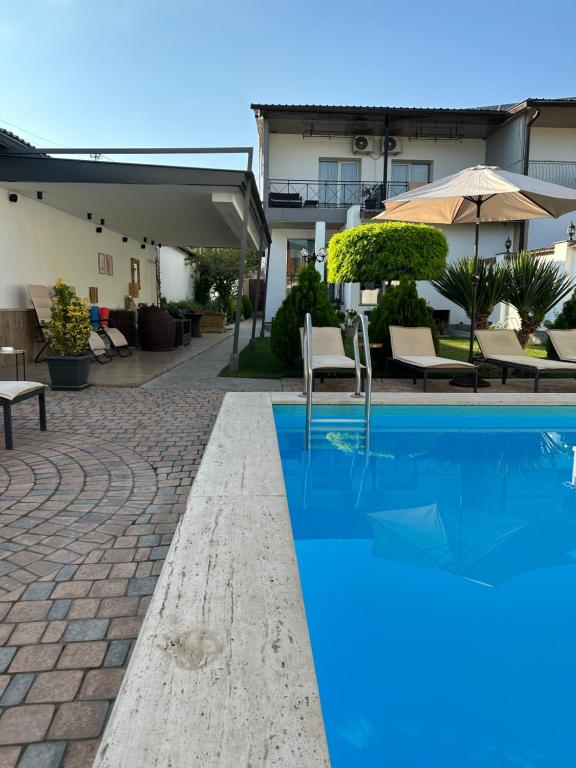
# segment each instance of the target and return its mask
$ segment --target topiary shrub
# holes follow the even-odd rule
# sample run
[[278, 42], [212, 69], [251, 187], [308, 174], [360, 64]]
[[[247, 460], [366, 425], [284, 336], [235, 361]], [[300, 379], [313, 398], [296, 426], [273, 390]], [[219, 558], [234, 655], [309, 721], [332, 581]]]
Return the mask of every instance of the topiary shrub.
[[271, 336], [271, 347], [273, 354], [286, 364], [296, 364], [301, 357], [300, 330], [303, 326], [306, 313], [311, 312], [313, 326], [322, 326], [339, 327], [340, 323], [333, 306], [329, 301], [325, 284], [321, 282], [320, 276], [314, 265], [311, 264], [301, 270], [298, 276], [297, 284], [292, 288], [272, 321]]
[[330, 239], [327, 262], [327, 278], [330, 283], [364, 282], [380, 283], [405, 277], [415, 280], [430, 280], [440, 278], [445, 269], [448, 250], [446, 237], [440, 229], [428, 225], [399, 222], [382, 222], [357, 226], [336, 234]]
[[[561, 311], [554, 321], [545, 323], [548, 328], [566, 330], [576, 328], [576, 292], [565, 302]], [[553, 360], [557, 360], [558, 356], [549, 338], [547, 338], [546, 346], [547, 350], [547, 357]]]
[[374, 311], [370, 314], [369, 333], [370, 341], [384, 344], [384, 355], [391, 356], [391, 350], [389, 326], [419, 327], [426, 326], [431, 328], [435, 347], [438, 353], [438, 331], [430, 309], [424, 299], [418, 296], [415, 282], [404, 277], [399, 285], [392, 288], [385, 294]]
[[242, 297], [242, 314], [244, 319], [248, 319], [252, 317], [253, 313], [253, 306], [252, 302], [248, 296], [243, 294]]

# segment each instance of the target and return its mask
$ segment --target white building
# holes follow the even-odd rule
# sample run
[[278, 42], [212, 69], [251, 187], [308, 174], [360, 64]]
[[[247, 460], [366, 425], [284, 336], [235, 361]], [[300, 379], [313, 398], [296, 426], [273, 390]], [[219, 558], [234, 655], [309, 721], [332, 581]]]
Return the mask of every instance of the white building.
[[[381, 200], [477, 164], [488, 164], [568, 186], [576, 187], [576, 99], [546, 100], [531, 99], [520, 103], [468, 109], [444, 109], [252, 104], [259, 132], [260, 154], [260, 184], [272, 238], [266, 309], [267, 321], [274, 316], [302, 263], [299, 253], [302, 247], [317, 251], [327, 243], [332, 234], [373, 217], [382, 207]], [[504, 250], [504, 243], [510, 236], [513, 250], [544, 247], [565, 237], [570, 216], [557, 220], [541, 220], [527, 224], [482, 224], [480, 257], [491, 257]], [[448, 238], [450, 260], [474, 254], [474, 225], [442, 226]], [[465, 321], [464, 313], [423, 282], [418, 289], [435, 310], [450, 310], [450, 324]], [[373, 305], [375, 292], [357, 284], [345, 289], [345, 304], [363, 311]]]

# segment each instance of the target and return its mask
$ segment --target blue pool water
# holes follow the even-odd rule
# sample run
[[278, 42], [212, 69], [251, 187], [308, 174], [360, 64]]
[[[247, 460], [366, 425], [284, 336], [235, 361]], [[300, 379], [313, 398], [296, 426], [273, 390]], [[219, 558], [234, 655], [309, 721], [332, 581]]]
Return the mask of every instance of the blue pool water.
[[[566, 768], [576, 765], [576, 491], [575, 483], [576, 409], [532, 407], [375, 407], [368, 453], [359, 435], [339, 430], [314, 436], [311, 452], [303, 451], [304, 408], [278, 406], [275, 415], [302, 586], [331, 759], [333, 768]], [[316, 408], [315, 417], [360, 417], [359, 408]]]

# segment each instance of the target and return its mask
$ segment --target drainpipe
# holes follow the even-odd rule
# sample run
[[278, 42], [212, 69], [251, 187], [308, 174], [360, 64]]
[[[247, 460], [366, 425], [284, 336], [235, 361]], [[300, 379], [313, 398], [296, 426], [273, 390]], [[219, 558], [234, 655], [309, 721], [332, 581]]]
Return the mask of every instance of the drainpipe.
[[[525, 129], [524, 150], [523, 175], [528, 175], [529, 171], [529, 161], [530, 149], [531, 129], [532, 125], [541, 114], [540, 110], [536, 110], [532, 117], [527, 121]], [[528, 231], [527, 222], [522, 220], [519, 227], [518, 252], [522, 251], [526, 248]]]
[[383, 187], [381, 197], [381, 201], [384, 202], [387, 198], [388, 172], [389, 146], [388, 148], [389, 140], [389, 116], [386, 114], [385, 121], [384, 136], [383, 141], [384, 145], [383, 150]]

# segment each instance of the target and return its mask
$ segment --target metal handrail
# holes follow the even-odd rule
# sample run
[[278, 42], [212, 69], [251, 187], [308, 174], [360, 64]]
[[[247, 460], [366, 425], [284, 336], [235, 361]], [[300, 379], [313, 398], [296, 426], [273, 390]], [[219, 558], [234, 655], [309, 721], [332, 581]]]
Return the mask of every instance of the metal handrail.
[[[372, 366], [369, 342], [367, 319], [365, 315], [358, 315], [353, 324], [353, 343], [355, 367], [355, 379], [356, 383], [354, 397], [362, 397], [362, 365], [360, 356], [359, 333], [361, 329], [365, 352], [365, 361], [364, 366], [366, 370], [365, 385], [365, 392], [364, 423], [366, 430], [367, 452], [369, 443], [369, 429], [371, 413]], [[313, 332], [311, 315], [307, 312], [304, 322], [302, 343], [303, 351], [304, 394], [306, 398], [305, 447], [307, 451], [310, 446], [312, 423], [312, 396], [313, 392], [312, 337]], [[336, 423], [358, 423], [360, 420], [343, 419], [345, 420], [330, 420]]]
[[361, 365], [359, 345], [358, 332], [361, 328], [364, 346], [366, 375], [365, 388], [365, 419], [367, 426], [369, 425], [371, 409], [372, 369], [371, 355], [369, 343], [368, 326], [367, 319], [364, 314], [359, 314], [355, 319], [353, 325], [353, 343], [355, 362], [356, 384], [355, 396], [361, 396]]

